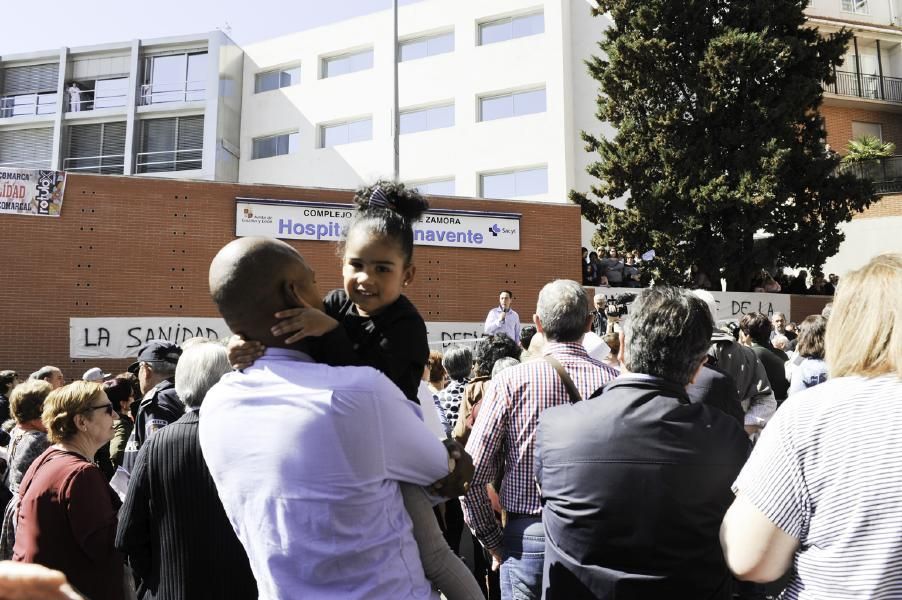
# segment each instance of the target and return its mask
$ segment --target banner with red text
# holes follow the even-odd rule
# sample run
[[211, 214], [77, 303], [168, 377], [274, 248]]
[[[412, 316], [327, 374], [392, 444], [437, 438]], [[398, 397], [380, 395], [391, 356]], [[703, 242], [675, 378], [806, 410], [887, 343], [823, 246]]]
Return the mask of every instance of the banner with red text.
[[56, 217], [60, 216], [63, 199], [66, 176], [64, 172], [49, 170], [20, 169], [0, 167], [0, 214], [13, 214]]

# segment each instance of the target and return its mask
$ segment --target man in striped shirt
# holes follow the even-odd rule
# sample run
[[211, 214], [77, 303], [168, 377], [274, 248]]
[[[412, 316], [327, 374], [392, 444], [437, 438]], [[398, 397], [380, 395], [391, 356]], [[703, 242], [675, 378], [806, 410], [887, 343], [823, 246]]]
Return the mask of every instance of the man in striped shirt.
[[[545, 544], [541, 515], [540, 497], [534, 474], [534, 452], [535, 434], [540, 414], [547, 408], [571, 402], [564, 384], [552, 365], [542, 357], [505, 370], [490, 383], [466, 448], [474, 460], [475, 471], [469, 492], [462, 501], [466, 521], [479, 540], [501, 566], [502, 599], [512, 598], [515, 589], [519, 598], [540, 598]], [[588, 398], [617, 375], [616, 370], [589, 357], [581, 343], [584, 334], [591, 325], [590, 305], [586, 293], [578, 283], [570, 280], [558, 280], [546, 285], [539, 294], [534, 322], [546, 339], [543, 355], [551, 355], [561, 363], [572, 379], [582, 398]], [[507, 517], [503, 531], [495, 518], [486, 489], [487, 484], [496, 484], [501, 477], [500, 500]]]

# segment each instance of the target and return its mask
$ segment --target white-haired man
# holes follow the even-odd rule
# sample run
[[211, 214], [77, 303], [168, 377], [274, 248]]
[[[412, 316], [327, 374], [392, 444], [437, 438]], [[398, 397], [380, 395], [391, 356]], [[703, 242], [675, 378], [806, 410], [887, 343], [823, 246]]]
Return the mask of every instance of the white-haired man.
[[[548, 358], [558, 362], [572, 381], [579, 396], [586, 399], [618, 374], [615, 370], [589, 357], [581, 342], [591, 323], [590, 305], [585, 290], [576, 281], [558, 280], [546, 285], [539, 294], [534, 322], [538, 331], [546, 340], [541, 357], [503, 370], [487, 389], [480, 414], [469, 438], [466, 449], [473, 457], [475, 472], [470, 489], [462, 502], [467, 523], [501, 568], [501, 594], [503, 599], [516, 598], [540, 598], [542, 593], [542, 573], [545, 542], [541, 516], [540, 496], [535, 484], [533, 456], [536, 430], [540, 413], [547, 408], [573, 401], [564, 382]], [[493, 483], [503, 474], [499, 499], [508, 516], [503, 531], [495, 518], [486, 489], [486, 484]]]

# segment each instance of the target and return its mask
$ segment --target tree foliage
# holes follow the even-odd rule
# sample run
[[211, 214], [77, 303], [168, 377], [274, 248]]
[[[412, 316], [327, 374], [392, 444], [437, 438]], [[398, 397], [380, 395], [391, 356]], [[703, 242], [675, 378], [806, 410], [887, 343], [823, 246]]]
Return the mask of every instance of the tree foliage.
[[[821, 82], [830, 82], [852, 35], [846, 31], [824, 36], [805, 24], [805, 0], [601, 0], [594, 14], [613, 21], [598, 45], [604, 54], [586, 61], [591, 75], [600, 83], [597, 117], [618, 129], [613, 140], [582, 133], [587, 151], [599, 154], [587, 171], [600, 181], [587, 193], [571, 191], [571, 199], [581, 205], [584, 217], [599, 225], [599, 235], [606, 243], [642, 251], [655, 248], [655, 277], [670, 284], [686, 284], [690, 266], [695, 265], [714, 280], [724, 276], [730, 289], [747, 289], [754, 268], [770, 264], [816, 268], [836, 252], [844, 236], [836, 226], [872, 202], [872, 186], [848, 173], [837, 173], [838, 156], [825, 150], [826, 131], [818, 109], [822, 101]], [[772, 235], [767, 244], [753, 243], [757, 232]], [[626, 196], [626, 209], [614, 208], [609, 201]]]
[[860, 162], [893, 156], [895, 149], [895, 144], [891, 142], [884, 142], [874, 136], [863, 136], [855, 140], [851, 140], [847, 146], [847, 152], [842, 161], [847, 163], [856, 162]]

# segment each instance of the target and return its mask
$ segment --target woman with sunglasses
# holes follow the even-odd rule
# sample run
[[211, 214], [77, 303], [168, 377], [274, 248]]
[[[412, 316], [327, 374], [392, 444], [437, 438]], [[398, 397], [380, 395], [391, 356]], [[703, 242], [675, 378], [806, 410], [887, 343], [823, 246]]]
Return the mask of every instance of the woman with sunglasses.
[[114, 547], [119, 501], [100, 470], [93, 463], [95, 453], [112, 438], [117, 415], [100, 383], [77, 381], [50, 393], [44, 403], [42, 418], [52, 444], [30, 467], [19, 487], [20, 506], [13, 561], [37, 563], [62, 572], [80, 593], [93, 600], [120, 600], [124, 598], [123, 560]]

